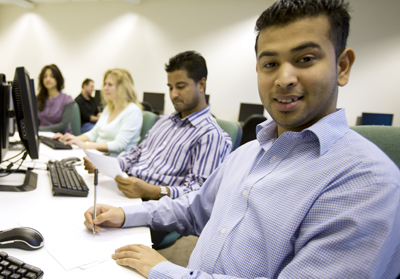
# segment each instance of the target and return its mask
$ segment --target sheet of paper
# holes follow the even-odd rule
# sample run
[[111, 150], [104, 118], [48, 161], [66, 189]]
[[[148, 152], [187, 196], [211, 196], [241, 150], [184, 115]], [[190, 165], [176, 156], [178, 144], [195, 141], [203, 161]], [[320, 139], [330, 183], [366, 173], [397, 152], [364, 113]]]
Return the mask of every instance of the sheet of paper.
[[88, 201], [83, 199], [81, 200], [66, 198], [54, 199], [52, 202], [43, 204], [39, 202], [23, 215], [18, 222], [20, 226], [25, 226], [34, 228], [42, 234], [45, 240], [44, 248], [54, 257], [65, 270], [70, 270], [77, 267], [85, 269], [100, 263], [106, 260], [111, 260], [111, 256], [116, 249], [126, 245], [135, 244], [142, 244], [151, 247], [151, 245], [146, 238], [140, 237], [147, 234], [140, 233], [143, 228], [125, 228], [127, 229], [101, 227], [102, 232], [94, 234], [83, 225], [84, 218], [83, 214], [88, 207]]
[[117, 159], [115, 157], [111, 157], [98, 154], [88, 151], [84, 148], [83, 150], [88, 158], [91, 162], [99, 171], [101, 173], [114, 179], [117, 175], [125, 177], [127, 177], [127, 174], [121, 170], [120, 166]]

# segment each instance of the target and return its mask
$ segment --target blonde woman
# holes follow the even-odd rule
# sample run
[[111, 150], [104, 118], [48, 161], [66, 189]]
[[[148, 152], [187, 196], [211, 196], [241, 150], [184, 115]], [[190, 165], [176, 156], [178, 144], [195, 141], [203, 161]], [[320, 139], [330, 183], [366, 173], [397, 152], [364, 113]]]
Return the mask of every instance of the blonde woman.
[[117, 156], [121, 151], [126, 151], [138, 144], [140, 138], [140, 134], [142, 126], [142, 110], [137, 98], [137, 94], [135, 89], [133, 80], [129, 72], [123, 69], [112, 69], [105, 72], [102, 94], [107, 104], [101, 116], [92, 130], [79, 136], [75, 136], [68, 133], [64, 135], [58, 133], [52, 138], [59, 139], [68, 145], [74, 144], [85, 149], [95, 149], [105, 152], [109, 152], [111, 156]]

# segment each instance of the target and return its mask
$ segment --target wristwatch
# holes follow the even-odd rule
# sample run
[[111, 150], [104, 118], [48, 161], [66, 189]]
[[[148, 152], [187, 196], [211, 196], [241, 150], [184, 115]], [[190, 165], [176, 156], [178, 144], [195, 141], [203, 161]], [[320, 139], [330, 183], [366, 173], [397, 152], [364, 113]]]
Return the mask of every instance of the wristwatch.
[[160, 186], [161, 190], [159, 197], [159, 199], [160, 199], [165, 196], [169, 196], [168, 195], [167, 187], [163, 186]]

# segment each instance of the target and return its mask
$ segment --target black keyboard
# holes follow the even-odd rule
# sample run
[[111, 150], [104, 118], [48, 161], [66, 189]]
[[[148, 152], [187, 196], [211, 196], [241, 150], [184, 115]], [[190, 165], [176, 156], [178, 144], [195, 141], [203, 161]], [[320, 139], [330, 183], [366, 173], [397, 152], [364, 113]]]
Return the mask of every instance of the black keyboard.
[[44, 273], [41, 269], [34, 266], [28, 264], [14, 257], [13, 257], [2, 251], [0, 251], [0, 279], [18, 279], [39, 278], [37, 279], [43, 278]]
[[57, 140], [54, 140], [48, 137], [41, 136], [39, 137], [41, 142], [54, 149], [71, 149], [73, 148], [69, 145], [66, 145], [61, 142]]
[[85, 182], [81, 176], [77, 172], [72, 162], [55, 161], [49, 160], [48, 164], [48, 168], [50, 175], [53, 193], [54, 196], [64, 195], [80, 197], [87, 197], [89, 190]]

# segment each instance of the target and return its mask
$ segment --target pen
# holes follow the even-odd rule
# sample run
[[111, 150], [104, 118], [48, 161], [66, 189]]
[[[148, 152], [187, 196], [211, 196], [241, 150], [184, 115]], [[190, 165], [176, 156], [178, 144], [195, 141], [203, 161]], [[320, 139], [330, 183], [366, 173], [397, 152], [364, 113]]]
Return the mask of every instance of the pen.
[[[95, 169], [94, 172], [94, 216], [93, 220], [94, 219], [96, 218], [96, 214], [97, 192], [98, 176], [98, 169]], [[96, 225], [94, 223], [93, 228], [93, 235], [95, 235], [95, 229]]]

